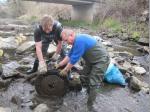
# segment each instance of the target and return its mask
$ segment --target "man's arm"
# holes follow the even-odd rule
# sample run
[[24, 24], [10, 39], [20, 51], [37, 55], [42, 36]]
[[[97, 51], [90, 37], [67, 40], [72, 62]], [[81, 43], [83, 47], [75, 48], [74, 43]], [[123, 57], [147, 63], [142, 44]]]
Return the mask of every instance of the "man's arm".
[[62, 48], [62, 41], [58, 41], [57, 47], [56, 50], [56, 54], [59, 54]]
[[42, 45], [41, 41], [39, 42], [35, 42], [36, 49], [36, 53], [39, 61], [41, 62], [44, 61], [43, 55], [42, 52], [41, 48], [42, 50]]
[[62, 66], [68, 63], [69, 61], [69, 57], [67, 56], [57, 65]]
[[64, 68], [68, 73], [69, 69], [70, 71], [71, 69], [74, 65], [73, 65], [69, 63], [68, 63], [66, 67]]

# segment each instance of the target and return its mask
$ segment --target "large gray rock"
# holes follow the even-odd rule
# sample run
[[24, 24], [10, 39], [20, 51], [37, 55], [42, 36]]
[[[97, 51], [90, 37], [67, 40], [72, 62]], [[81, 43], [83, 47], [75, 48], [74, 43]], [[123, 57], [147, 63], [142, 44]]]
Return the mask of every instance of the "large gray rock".
[[0, 48], [5, 49], [14, 49], [18, 47], [18, 43], [15, 41], [15, 37], [11, 37], [5, 38], [0, 37]]
[[149, 38], [146, 38], [142, 37], [137, 41], [140, 43], [144, 45], [149, 45]]
[[126, 73], [128, 70], [128, 73], [131, 67], [131, 64], [128, 62], [126, 61], [120, 64], [117, 64], [121, 72]]
[[26, 41], [26, 38], [23, 34], [19, 34], [19, 35], [15, 37], [11, 37], [5, 38], [0, 37], [0, 48], [5, 49], [15, 49], [21, 44]]
[[34, 48], [35, 42], [33, 41], [29, 41], [27, 42], [26, 42], [20, 45], [16, 50], [16, 52], [20, 54], [20, 53], [24, 53], [24, 52], [33, 48]]
[[146, 74], [146, 70], [142, 67], [136, 66], [132, 66], [131, 69], [136, 75], [141, 75]]
[[12, 110], [11, 109], [7, 107], [8, 108], [4, 107], [0, 107], [0, 112], [12, 112]]
[[20, 30], [18, 31], [23, 30], [28, 30], [32, 27], [26, 25], [22, 25], [12, 24], [8, 24], [6, 25], [0, 25], [0, 30], [7, 31], [14, 30], [18, 30], [16, 31]]
[[15, 95], [11, 98], [11, 102], [18, 105], [22, 105], [21, 104], [23, 101], [23, 99], [17, 95]]
[[1, 78], [0, 79], [0, 91], [2, 89], [6, 89], [9, 85], [11, 82], [11, 80], [10, 79], [4, 80]]
[[102, 44], [106, 46], [111, 47], [113, 46], [111, 42], [109, 41], [103, 41]]
[[10, 62], [7, 64], [5, 64], [1, 67], [3, 68], [3, 72], [2, 77], [5, 78], [12, 77], [18, 75], [19, 75], [17, 71], [15, 70], [20, 66], [17, 61], [12, 61], [14, 62]]
[[15, 36], [16, 34], [16, 32], [14, 31], [8, 31], [10, 32], [6, 31], [0, 31], [0, 36], [5, 37], [11, 36]]
[[114, 54], [114, 55], [119, 56], [126, 57], [133, 56], [133, 54], [129, 52], [126, 51], [120, 52], [115, 51]]
[[143, 46], [139, 48], [136, 49], [139, 51], [143, 53], [150, 53], [150, 50], [148, 46]]
[[135, 76], [131, 76], [129, 82], [129, 87], [133, 89], [133, 90], [137, 90], [138, 91], [142, 90], [146, 92], [149, 92], [149, 85], [146, 83], [141, 81], [137, 78]]
[[39, 104], [34, 110], [34, 112], [48, 112], [49, 110], [48, 106], [45, 104]]

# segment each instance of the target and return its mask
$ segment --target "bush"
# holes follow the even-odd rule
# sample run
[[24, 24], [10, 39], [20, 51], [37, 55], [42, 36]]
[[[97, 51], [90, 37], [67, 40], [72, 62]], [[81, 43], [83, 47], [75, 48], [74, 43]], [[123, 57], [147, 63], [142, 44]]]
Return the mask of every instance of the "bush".
[[133, 35], [131, 36], [134, 41], [138, 41], [141, 35], [140, 32], [135, 31], [131, 34]]
[[121, 31], [122, 28], [122, 24], [118, 21], [111, 18], [109, 18], [105, 20], [102, 24], [103, 27], [106, 28], [110, 29], [114, 32]]

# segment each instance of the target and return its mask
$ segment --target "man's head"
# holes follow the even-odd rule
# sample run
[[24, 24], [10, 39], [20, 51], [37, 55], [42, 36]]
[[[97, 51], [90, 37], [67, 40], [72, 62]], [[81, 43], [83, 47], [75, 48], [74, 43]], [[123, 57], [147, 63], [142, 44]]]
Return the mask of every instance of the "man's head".
[[50, 16], [46, 15], [45, 14], [41, 20], [41, 25], [44, 32], [48, 33], [52, 31], [53, 23], [53, 18]]
[[75, 32], [71, 30], [67, 29], [63, 29], [62, 33], [61, 31], [62, 40], [66, 42], [71, 45], [74, 43], [75, 36]]

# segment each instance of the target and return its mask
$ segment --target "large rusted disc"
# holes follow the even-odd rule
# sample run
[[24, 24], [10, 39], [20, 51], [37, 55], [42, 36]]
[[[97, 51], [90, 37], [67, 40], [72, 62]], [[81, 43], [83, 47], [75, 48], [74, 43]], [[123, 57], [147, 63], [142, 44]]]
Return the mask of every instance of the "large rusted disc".
[[63, 96], [65, 92], [65, 85], [64, 80], [59, 77], [60, 76], [54, 75], [49, 75], [43, 76], [45, 75], [41, 75], [38, 77], [37, 78], [35, 82], [35, 88], [38, 94], [42, 96], [48, 96], [46, 97], [51, 96]]

